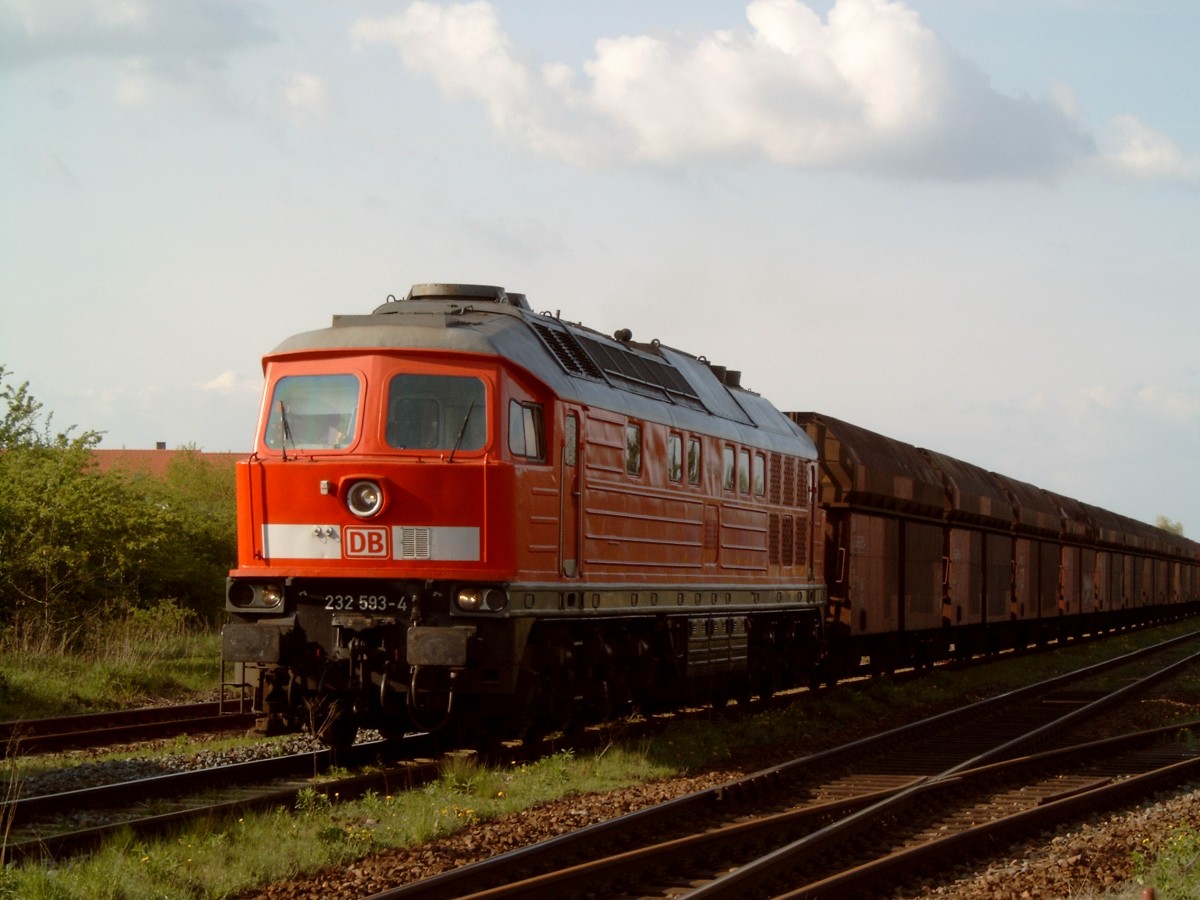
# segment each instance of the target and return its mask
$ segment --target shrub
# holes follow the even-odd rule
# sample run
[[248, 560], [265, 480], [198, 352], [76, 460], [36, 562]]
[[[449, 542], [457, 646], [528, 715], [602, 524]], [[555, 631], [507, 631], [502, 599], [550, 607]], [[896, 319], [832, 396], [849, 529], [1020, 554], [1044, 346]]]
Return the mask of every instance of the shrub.
[[8, 643], [74, 648], [97, 622], [126, 617], [133, 610], [151, 608], [168, 597], [211, 621], [222, 607], [224, 577], [236, 556], [234, 474], [192, 452], [175, 461], [163, 482], [119, 471], [100, 472], [91, 455], [100, 440], [100, 432], [52, 431], [51, 418], [30, 395], [27, 384], [6, 383], [7, 370], [0, 365], [0, 482], [6, 486], [0, 497], [0, 624], [8, 633]]

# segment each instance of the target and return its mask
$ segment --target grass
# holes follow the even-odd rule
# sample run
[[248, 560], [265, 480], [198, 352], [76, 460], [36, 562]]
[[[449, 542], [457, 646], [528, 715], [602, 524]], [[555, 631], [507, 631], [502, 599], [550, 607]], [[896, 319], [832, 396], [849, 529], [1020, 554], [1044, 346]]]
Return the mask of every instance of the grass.
[[331, 801], [313, 789], [302, 791], [293, 809], [279, 808], [269, 813], [232, 818], [188, 829], [158, 840], [144, 842], [127, 833], [114, 839], [96, 854], [50, 866], [28, 864], [0, 870], [0, 895], [40, 900], [140, 900], [144, 898], [206, 898], [231, 896], [251, 885], [280, 880], [327, 866], [342, 866], [378, 849], [423, 843], [466, 827], [569, 794], [596, 792], [671, 774], [667, 768], [650, 763], [643, 754], [613, 747], [607, 752], [578, 757], [568, 751], [505, 770], [478, 766], [468, 757], [450, 758], [438, 779], [421, 789], [388, 795], [370, 794], [351, 802]]
[[[760, 747], [784, 748], [793, 756], [959, 704], [964, 699], [991, 695], [1193, 629], [1191, 622], [1149, 632], [1120, 636], [1105, 645], [1082, 643], [1033, 657], [1001, 658], [992, 664], [963, 670], [939, 669], [920, 679], [852, 684], [810, 695], [788, 708], [732, 717], [715, 713], [706, 719], [674, 722], [657, 739], [614, 745], [595, 753], [562, 752], [534, 762], [502, 768], [481, 766], [468, 754], [446, 759], [438, 780], [420, 789], [388, 795], [371, 794], [354, 801], [329, 800], [315, 791], [303, 791], [294, 807], [198, 825], [161, 839], [144, 841], [127, 832], [93, 855], [52, 865], [28, 864], [0, 869], [0, 895], [44, 900], [231, 897], [253, 885], [282, 880], [329, 866], [343, 866], [380, 849], [420, 844], [465, 827], [563, 797], [611, 790], [728, 763]], [[1140, 860], [1149, 883], [1166, 885], [1178, 870], [1185, 893], [1169, 894], [1161, 887], [1159, 896], [1196, 896], [1199, 880], [1189, 872], [1199, 851], [1194, 830], [1155, 859]], [[167, 680], [178, 685], [187, 679], [173, 674]]]
[[1156, 854], [1149, 856], [1140, 851], [1134, 851], [1135, 879], [1138, 885], [1154, 887], [1157, 900], [1192, 900], [1200, 894], [1200, 873], [1197, 869], [1200, 862], [1200, 832], [1193, 826], [1181, 825], [1168, 836]]
[[97, 623], [73, 637], [71, 650], [64, 653], [62, 640], [53, 640], [36, 628], [0, 632], [0, 720], [26, 719], [104, 711], [135, 706], [215, 689], [220, 682], [219, 635], [194, 623], [189, 613], [168, 600], [149, 610], [132, 610], [121, 620]]

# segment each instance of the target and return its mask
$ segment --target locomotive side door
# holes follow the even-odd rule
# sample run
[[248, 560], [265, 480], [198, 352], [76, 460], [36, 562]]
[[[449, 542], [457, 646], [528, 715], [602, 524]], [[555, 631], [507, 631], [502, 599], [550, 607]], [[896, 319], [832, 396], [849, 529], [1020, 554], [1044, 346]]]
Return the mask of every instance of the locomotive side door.
[[581, 549], [581, 531], [583, 479], [582, 444], [580, 438], [580, 412], [575, 408], [568, 408], [564, 416], [563, 436], [560, 457], [560, 522], [559, 549], [560, 571], [566, 577], [580, 577], [582, 568]]

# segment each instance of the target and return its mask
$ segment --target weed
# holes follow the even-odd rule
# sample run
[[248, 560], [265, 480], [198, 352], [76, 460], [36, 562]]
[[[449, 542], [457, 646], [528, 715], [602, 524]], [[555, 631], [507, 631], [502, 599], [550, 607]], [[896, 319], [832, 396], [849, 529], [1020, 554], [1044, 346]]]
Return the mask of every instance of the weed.
[[333, 805], [331, 799], [324, 793], [307, 786], [298, 792], [295, 802], [295, 811], [302, 816], [310, 817], [327, 813]]
[[1197, 864], [1200, 860], [1200, 831], [1191, 826], [1181, 825], [1170, 833], [1156, 854], [1152, 855], [1136, 850], [1133, 855], [1136, 881], [1140, 884], [1153, 887], [1158, 900], [1189, 900], [1196, 897], [1200, 891], [1200, 873], [1197, 869]]

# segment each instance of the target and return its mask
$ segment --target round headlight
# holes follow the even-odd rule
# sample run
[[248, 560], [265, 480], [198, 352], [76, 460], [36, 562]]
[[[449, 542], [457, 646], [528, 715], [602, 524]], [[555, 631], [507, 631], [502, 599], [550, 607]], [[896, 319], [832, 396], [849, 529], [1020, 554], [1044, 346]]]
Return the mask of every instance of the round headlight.
[[384, 497], [382, 489], [378, 483], [368, 480], [361, 480], [351, 484], [346, 492], [345, 501], [348, 508], [354, 515], [363, 518], [369, 518], [379, 513], [383, 507]]
[[282, 591], [278, 585], [269, 584], [262, 587], [260, 596], [260, 600], [263, 606], [270, 608], [278, 607], [282, 602], [283, 598]]
[[504, 590], [494, 587], [469, 586], [460, 588], [455, 595], [455, 603], [460, 610], [468, 612], [484, 611], [491, 612], [498, 612], [504, 610], [508, 604], [508, 595]]
[[458, 591], [456, 598], [456, 603], [459, 608], [465, 611], [475, 611], [479, 609], [482, 601], [482, 595], [480, 590], [476, 588], [463, 588]]

